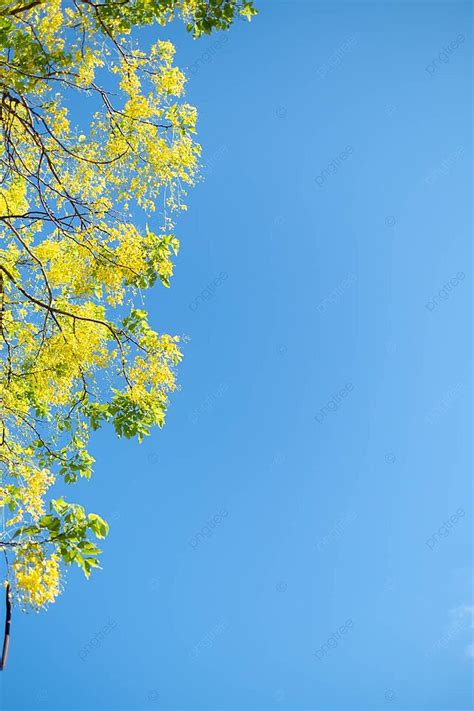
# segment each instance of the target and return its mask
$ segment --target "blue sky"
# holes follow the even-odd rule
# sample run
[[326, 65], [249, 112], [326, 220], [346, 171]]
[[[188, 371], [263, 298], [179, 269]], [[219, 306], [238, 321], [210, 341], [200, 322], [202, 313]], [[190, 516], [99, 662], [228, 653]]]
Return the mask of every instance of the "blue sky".
[[73, 570], [63, 596], [45, 615], [14, 615], [8, 671], [1, 676], [1, 709], [67, 711], [326, 709], [428, 711], [473, 709], [472, 480], [471, 435], [472, 211], [472, 4], [454, 1], [288, 2], [268, 0], [252, 25], [238, 22], [228, 35], [193, 41], [179, 25], [142, 34], [145, 44], [157, 36], [177, 42], [177, 63], [189, 71], [188, 98], [199, 110], [205, 181], [193, 191], [178, 230], [182, 246], [171, 290], [156, 288], [146, 301], [157, 330], [189, 336], [166, 428], [141, 444], [116, 440], [108, 429], [95, 438], [96, 478], [79, 484], [73, 495], [112, 523], [101, 570], [88, 583]]

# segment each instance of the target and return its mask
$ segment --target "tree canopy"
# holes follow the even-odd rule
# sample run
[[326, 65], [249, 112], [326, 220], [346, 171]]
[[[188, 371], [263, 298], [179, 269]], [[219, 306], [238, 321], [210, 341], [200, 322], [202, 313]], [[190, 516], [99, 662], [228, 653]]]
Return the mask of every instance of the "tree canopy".
[[0, 0], [0, 508], [0, 547], [5, 553], [13, 599], [22, 607], [38, 609], [54, 601], [60, 591], [64, 564], [78, 564], [87, 576], [99, 563], [97, 540], [105, 537], [109, 527], [99, 515], [86, 512], [81, 505], [50, 496], [51, 487], [61, 478], [68, 484], [92, 475], [94, 461], [87, 448], [91, 432], [109, 421], [119, 436], [141, 440], [155, 426], [163, 426], [170, 393], [177, 389], [175, 369], [181, 358], [179, 337], [154, 331], [141, 304], [141, 292], [157, 283], [169, 287], [179, 243], [175, 230], [176, 215], [186, 208], [186, 190], [195, 184], [199, 170], [200, 145], [196, 142], [196, 109], [184, 101], [185, 74], [174, 64], [175, 46], [163, 39], [143, 49], [134, 39], [133, 28], [154, 23], [164, 25], [179, 17], [195, 37], [216, 30], [226, 30], [238, 14], [250, 20], [255, 11], [251, 2], [231, 0], [74, 0], [25, 0], [17, 3]]

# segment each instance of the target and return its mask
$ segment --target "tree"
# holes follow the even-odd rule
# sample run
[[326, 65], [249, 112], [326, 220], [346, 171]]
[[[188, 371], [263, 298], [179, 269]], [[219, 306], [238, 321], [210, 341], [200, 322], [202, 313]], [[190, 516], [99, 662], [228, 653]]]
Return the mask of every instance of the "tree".
[[[163, 427], [169, 396], [176, 388], [176, 367], [182, 357], [178, 337], [155, 332], [145, 310], [136, 306], [141, 292], [159, 282], [168, 288], [179, 243], [174, 233], [175, 216], [185, 209], [186, 189], [196, 183], [201, 149], [195, 139], [196, 110], [182, 99], [186, 77], [174, 64], [174, 46], [160, 39], [149, 48], [140, 48], [130, 35], [133, 28], [157, 22], [162, 26], [179, 16], [194, 36], [228, 28], [239, 13], [250, 20], [255, 11], [251, 2], [232, 0], [33, 0], [0, 0], [0, 463], [0, 546], [6, 556], [11, 599], [23, 608], [40, 609], [57, 598], [65, 565], [75, 563], [88, 575], [100, 562], [96, 539], [106, 537], [109, 527], [100, 516], [62, 498], [49, 498], [49, 489], [59, 477], [69, 484], [91, 475], [94, 461], [87, 448], [90, 433], [110, 421], [118, 436], [141, 439], [155, 426]], [[82, 109], [80, 125], [72, 122], [70, 107], [79, 95]]]

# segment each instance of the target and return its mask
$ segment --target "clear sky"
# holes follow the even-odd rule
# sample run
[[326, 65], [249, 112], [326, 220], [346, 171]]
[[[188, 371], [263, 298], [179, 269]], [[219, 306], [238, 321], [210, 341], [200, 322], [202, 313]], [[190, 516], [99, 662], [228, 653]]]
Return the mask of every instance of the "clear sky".
[[188, 98], [200, 109], [199, 136], [204, 148], [205, 180], [189, 197], [190, 208], [177, 227], [182, 246], [171, 290], [156, 287], [147, 300], [157, 330], [190, 336], [179, 377], [182, 390], [174, 396], [165, 427], [142, 444], [116, 440], [108, 429], [95, 436], [96, 475], [68, 494], [111, 521], [102, 568], [88, 583], [74, 570], [63, 595], [48, 613], [14, 616], [8, 669], [1, 677], [1, 710], [96, 711], [343, 710], [446, 711], [473, 709], [472, 482], [471, 454], [472, 194], [472, 5], [468, 1], [258, 1], [261, 13], [251, 26], [239, 21], [229, 34], [193, 41], [180, 25], [141, 34], [146, 44], [157, 36], [177, 42], [177, 64], [189, 70]]

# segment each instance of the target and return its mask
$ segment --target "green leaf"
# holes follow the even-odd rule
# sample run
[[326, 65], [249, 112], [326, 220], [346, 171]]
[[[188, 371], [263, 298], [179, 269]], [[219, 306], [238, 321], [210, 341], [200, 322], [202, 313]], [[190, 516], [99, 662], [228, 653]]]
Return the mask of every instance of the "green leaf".
[[88, 525], [94, 533], [98, 538], [105, 538], [109, 531], [109, 525], [97, 514], [92, 513], [88, 515]]
[[47, 528], [50, 532], [59, 532], [61, 524], [60, 523], [60, 519], [51, 515], [46, 515], [41, 517], [39, 521], [39, 525], [43, 528]]

